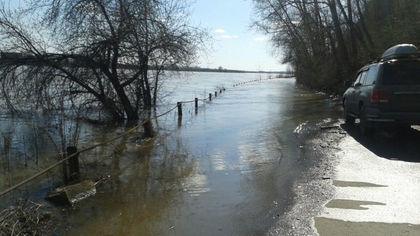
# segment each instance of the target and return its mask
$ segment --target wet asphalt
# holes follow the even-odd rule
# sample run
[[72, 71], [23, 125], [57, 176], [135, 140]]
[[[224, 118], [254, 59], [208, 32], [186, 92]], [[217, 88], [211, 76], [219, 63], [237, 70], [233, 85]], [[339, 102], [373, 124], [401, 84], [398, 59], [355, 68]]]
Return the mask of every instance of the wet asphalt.
[[358, 124], [351, 126], [344, 125], [343, 120], [339, 119], [328, 124], [316, 125], [307, 123], [305, 127], [321, 127], [318, 131], [313, 128], [313, 136], [305, 141], [302, 147], [307, 156], [315, 160], [315, 164], [303, 172], [295, 183], [293, 189], [295, 195], [293, 207], [283, 215], [277, 223], [267, 234], [271, 235], [349, 235], [353, 236], [362, 235], [388, 235], [392, 236], [407, 235], [420, 235], [420, 144], [420, 128], [414, 126], [409, 131], [395, 130], [383, 130], [368, 138], [361, 136]]
[[321, 214], [315, 218], [315, 225], [317, 232], [322, 235], [420, 235], [420, 142], [420, 133], [419, 128], [414, 126], [409, 130], [394, 130], [378, 131], [373, 137], [367, 138], [360, 135], [358, 124], [351, 126], [341, 125], [336, 129], [346, 134], [337, 141], [331, 151], [336, 158], [334, 168], [334, 173], [329, 183], [333, 188], [333, 196], [327, 203]]

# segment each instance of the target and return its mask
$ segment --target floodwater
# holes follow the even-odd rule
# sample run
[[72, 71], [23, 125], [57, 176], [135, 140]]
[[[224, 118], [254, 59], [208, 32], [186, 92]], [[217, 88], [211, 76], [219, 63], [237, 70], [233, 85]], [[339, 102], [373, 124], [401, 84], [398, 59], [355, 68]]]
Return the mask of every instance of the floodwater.
[[[227, 90], [211, 101], [200, 102], [198, 112], [194, 112], [193, 103], [184, 104], [182, 122], [178, 122], [176, 110], [156, 122], [155, 127], [159, 134], [157, 138], [139, 143], [135, 135], [120, 139], [111, 144], [81, 155], [82, 177], [101, 180], [97, 185], [96, 195], [82, 201], [73, 207], [64, 211], [63, 222], [57, 234], [70, 235], [262, 235], [292, 206], [294, 195], [292, 188], [294, 182], [305, 169], [313, 165], [313, 161], [306, 159], [301, 147], [311, 132], [300, 129], [305, 122], [319, 121], [338, 116], [337, 108], [325, 95], [312, 93], [297, 87], [294, 79], [269, 79], [269, 74], [188, 73], [168, 79], [164, 89], [166, 96], [161, 103], [174, 105], [179, 101], [190, 101], [196, 97], [204, 98], [223, 87]], [[103, 142], [124, 131], [121, 127], [94, 128], [86, 125], [81, 130], [80, 146]], [[42, 197], [61, 179], [52, 173], [44, 178], [12, 194], [15, 198], [21, 194]], [[1, 176], [1, 190], [28, 175], [25, 171], [9, 171]], [[35, 166], [30, 158], [30, 174], [49, 162], [40, 158]], [[260, 79], [260, 81], [232, 87], [236, 83]], [[159, 106], [157, 113], [161, 114], [172, 105]], [[19, 165], [23, 166], [26, 159], [22, 159]], [[38, 151], [38, 157], [47, 151]], [[37, 143], [41, 148], [49, 145]], [[4, 119], [3, 123], [11, 122]]]

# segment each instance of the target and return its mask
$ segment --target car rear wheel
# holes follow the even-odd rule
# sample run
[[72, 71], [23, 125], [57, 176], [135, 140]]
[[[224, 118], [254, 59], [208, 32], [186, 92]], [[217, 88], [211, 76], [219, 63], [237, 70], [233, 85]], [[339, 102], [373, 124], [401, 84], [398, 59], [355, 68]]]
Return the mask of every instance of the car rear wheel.
[[410, 132], [411, 130], [411, 125], [407, 124], [401, 124], [399, 125], [398, 125], [395, 127], [394, 128], [396, 132], [402, 134], [406, 134]]
[[366, 116], [365, 107], [362, 105], [359, 110], [359, 114], [360, 124], [359, 123], [361, 135], [367, 137], [371, 137], [375, 133], [375, 129], [373, 128], [371, 123], [368, 121], [367, 120]]

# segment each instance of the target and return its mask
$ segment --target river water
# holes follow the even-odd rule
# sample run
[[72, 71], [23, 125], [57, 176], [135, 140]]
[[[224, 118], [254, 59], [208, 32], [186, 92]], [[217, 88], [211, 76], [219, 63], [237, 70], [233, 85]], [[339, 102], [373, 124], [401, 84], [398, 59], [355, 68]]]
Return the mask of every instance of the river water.
[[[168, 105], [158, 107], [158, 113], [165, 111], [177, 102], [203, 98], [223, 87], [227, 90], [211, 101], [200, 102], [198, 112], [194, 112], [193, 103], [184, 105], [182, 122], [178, 122], [176, 111], [162, 117], [154, 125], [159, 134], [157, 138], [139, 143], [134, 136], [120, 139], [110, 145], [102, 147], [81, 156], [82, 176], [86, 178], [106, 179], [97, 185], [97, 192], [95, 196], [82, 201], [72, 208], [63, 211], [63, 222], [57, 234], [72, 235], [262, 235], [293, 205], [294, 196], [292, 185], [303, 171], [313, 165], [313, 161], [307, 159], [300, 149], [308, 137], [300, 128], [307, 122], [320, 122], [339, 115], [337, 108], [325, 95], [313, 93], [296, 86], [294, 79], [269, 79], [273, 75], [265, 74], [204, 73], [188, 73], [168, 79], [163, 89], [166, 95], [160, 103]], [[124, 131], [121, 127], [97, 127], [83, 126], [81, 133], [81, 146], [103, 142]], [[12, 193], [14, 197], [26, 194], [42, 198], [60, 178], [51, 173], [47, 178], [41, 179], [20, 191]], [[19, 171], [10, 171], [10, 161], [8, 174], [1, 175], [2, 189], [30, 174]], [[31, 173], [42, 168], [43, 158], [36, 163], [30, 158]], [[10, 127], [10, 119], [3, 118], [4, 127]], [[260, 79], [243, 85], [232, 87], [233, 84]], [[46, 152], [40, 147], [37, 156]], [[19, 165], [24, 166], [23, 158]], [[49, 145], [38, 143], [42, 147]]]

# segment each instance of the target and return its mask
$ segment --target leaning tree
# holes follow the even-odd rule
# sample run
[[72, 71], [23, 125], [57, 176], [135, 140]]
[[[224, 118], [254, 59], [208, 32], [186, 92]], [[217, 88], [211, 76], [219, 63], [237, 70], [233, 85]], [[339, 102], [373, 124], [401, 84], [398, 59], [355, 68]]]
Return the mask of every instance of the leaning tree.
[[0, 49], [1, 53], [0, 66], [0, 74], [1, 94], [5, 105], [12, 111], [20, 111], [30, 109], [53, 110], [62, 105], [66, 107], [77, 107], [78, 111], [82, 110], [85, 114], [92, 110], [104, 111], [110, 119], [119, 121], [126, 120], [133, 121], [138, 120], [140, 112], [155, 105], [158, 92], [160, 71], [169, 66], [188, 65], [194, 58], [201, 44], [205, 34], [202, 30], [189, 24], [188, 11], [188, 2], [180, 0], [30, 0], [23, 5], [13, 9], [3, 6], [0, 11]]

